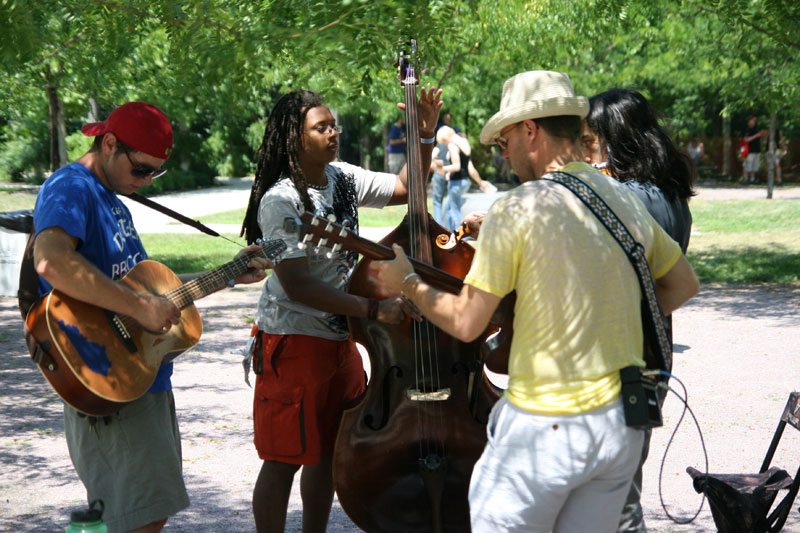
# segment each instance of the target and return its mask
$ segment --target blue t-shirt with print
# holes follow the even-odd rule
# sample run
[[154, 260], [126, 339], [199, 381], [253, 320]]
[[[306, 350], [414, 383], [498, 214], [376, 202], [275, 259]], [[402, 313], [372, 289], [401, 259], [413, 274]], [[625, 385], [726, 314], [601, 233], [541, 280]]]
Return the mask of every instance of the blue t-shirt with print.
[[[60, 169], [47, 179], [39, 192], [34, 213], [34, 226], [37, 233], [51, 227], [59, 227], [78, 240], [77, 252], [112, 279], [117, 280], [123, 277], [136, 263], [148, 258], [133, 223], [131, 213], [114, 192], [104, 187], [88, 168], [79, 163], [72, 163]], [[172, 362], [161, 365], [150, 392], [157, 392], [171, 389]], [[52, 289], [51, 284], [39, 277], [39, 294], [43, 295]], [[88, 366], [102, 373], [103, 363]]]
[[[388, 137], [390, 141], [392, 140], [403, 139], [406, 137], [405, 128], [396, 124], [393, 124], [390, 130]], [[394, 143], [396, 144], [389, 143], [388, 149], [389, 153], [405, 153], [406, 149], [406, 143], [404, 142], [402, 143]]]

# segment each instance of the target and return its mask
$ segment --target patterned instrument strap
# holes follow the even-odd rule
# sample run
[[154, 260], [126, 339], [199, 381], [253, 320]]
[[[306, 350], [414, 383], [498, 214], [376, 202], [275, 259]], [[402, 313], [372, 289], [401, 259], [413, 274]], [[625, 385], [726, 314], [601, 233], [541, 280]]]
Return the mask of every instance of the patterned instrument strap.
[[672, 361], [672, 349], [667, 333], [664, 318], [656, 300], [655, 287], [645, 253], [644, 247], [637, 242], [622, 222], [604, 201], [585, 183], [571, 174], [556, 171], [545, 174], [541, 179], [558, 183], [566, 187], [578, 197], [598, 218], [622, 247], [637, 273], [642, 291], [646, 298], [649, 318], [654, 330], [658, 347], [654, 354], [660, 357], [658, 363], [659, 369], [670, 370]]

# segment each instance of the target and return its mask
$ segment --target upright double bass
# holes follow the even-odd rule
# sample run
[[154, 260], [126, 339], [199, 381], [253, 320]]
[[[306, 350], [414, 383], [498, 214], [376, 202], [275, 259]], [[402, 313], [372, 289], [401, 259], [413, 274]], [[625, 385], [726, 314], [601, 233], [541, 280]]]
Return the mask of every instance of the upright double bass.
[[[426, 320], [419, 323], [408, 318], [396, 326], [351, 316], [349, 323], [352, 336], [368, 350], [371, 366], [371, 378], [364, 398], [358, 405], [344, 413], [336, 443], [333, 461], [334, 483], [341, 505], [357, 526], [369, 532], [465, 532], [470, 530], [468, 488], [472, 470], [486, 443], [486, 418], [496, 396], [483, 372], [479, 353], [486, 335], [470, 343], [463, 343], [445, 333]], [[434, 221], [427, 211], [425, 190], [428, 169], [422, 169], [418, 121], [416, 68], [405, 54], [400, 55], [400, 79], [405, 90], [409, 202], [408, 214], [400, 225], [380, 242], [385, 245], [400, 244], [409, 256], [463, 279], [469, 269], [474, 251], [468, 243], [460, 241], [454, 246], [445, 248], [435, 244], [448, 241], [449, 232]], [[384, 298], [394, 296], [383, 288], [369, 267], [370, 259], [365, 257], [357, 266], [350, 280], [349, 292], [371, 298]]]

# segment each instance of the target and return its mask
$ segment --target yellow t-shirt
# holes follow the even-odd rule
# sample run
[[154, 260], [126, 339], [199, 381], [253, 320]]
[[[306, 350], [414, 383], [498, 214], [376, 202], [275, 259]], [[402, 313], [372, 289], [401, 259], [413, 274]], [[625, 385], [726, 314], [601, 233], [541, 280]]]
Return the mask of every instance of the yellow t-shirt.
[[[465, 282], [500, 297], [517, 290], [513, 336], [509, 365], [509, 384], [505, 396], [518, 407], [543, 414], [574, 414], [587, 412], [607, 404], [619, 397], [621, 387], [618, 370], [631, 365], [644, 366], [639, 282], [636, 273], [622, 248], [596, 216], [566, 187], [550, 181], [533, 180], [511, 191], [492, 206], [482, 225], [473, 262]], [[581, 179], [606, 202], [645, 250], [653, 277], [657, 279], [667, 273], [681, 256], [680, 248], [653, 219], [638, 198], [627, 188], [584, 163], [573, 162], [560, 169]]]

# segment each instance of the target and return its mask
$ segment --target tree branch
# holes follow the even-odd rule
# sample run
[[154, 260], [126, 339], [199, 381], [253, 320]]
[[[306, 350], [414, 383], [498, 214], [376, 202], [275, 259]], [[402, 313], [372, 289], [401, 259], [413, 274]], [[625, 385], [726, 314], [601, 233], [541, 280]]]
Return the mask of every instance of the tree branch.
[[476, 50], [479, 44], [476, 41], [470, 48], [469, 50], [460, 54], [456, 54], [452, 57], [450, 62], [444, 71], [438, 83], [437, 87], [441, 88], [443, 84], [445, 79], [452, 69], [456, 60], [460, 59], [472, 53]]

